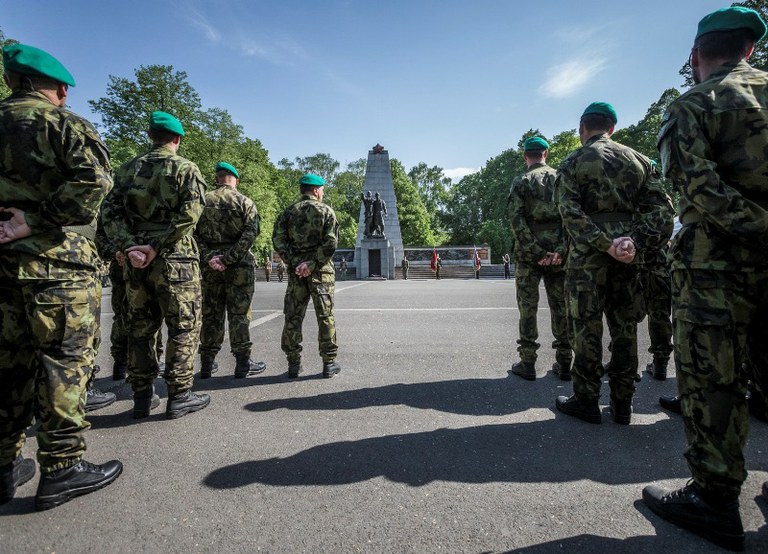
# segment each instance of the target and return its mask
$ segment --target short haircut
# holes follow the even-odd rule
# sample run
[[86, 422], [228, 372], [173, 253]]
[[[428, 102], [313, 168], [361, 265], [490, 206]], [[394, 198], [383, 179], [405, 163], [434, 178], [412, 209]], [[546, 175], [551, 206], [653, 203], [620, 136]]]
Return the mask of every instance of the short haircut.
[[615, 125], [614, 121], [610, 118], [604, 115], [598, 114], [586, 114], [581, 117], [581, 122], [588, 131], [609, 131], [611, 127]]
[[544, 153], [546, 150], [540, 149], [542, 150], [525, 150], [523, 155], [533, 159], [538, 159], [542, 158]]
[[148, 129], [148, 134], [154, 145], [155, 144], [159, 144], [163, 145], [171, 143], [178, 135], [169, 131], [153, 129]]
[[753, 32], [749, 29], [736, 29], [725, 31], [717, 31], [704, 34], [697, 38], [694, 43], [694, 47], [698, 49], [700, 56], [708, 60], [714, 60], [723, 59], [733, 62], [737, 62], [745, 58], [750, 45], [755, 42]]
[[308, 185], [300, 185], [300, 193], [303, 194], [309, 194], [313, 193], [314, 190], [319, 187]]
[[38, 75], [23, 74], [11, 71], [6, 71], [12, 90], [56, 90], [60, 82], [46, 76]]

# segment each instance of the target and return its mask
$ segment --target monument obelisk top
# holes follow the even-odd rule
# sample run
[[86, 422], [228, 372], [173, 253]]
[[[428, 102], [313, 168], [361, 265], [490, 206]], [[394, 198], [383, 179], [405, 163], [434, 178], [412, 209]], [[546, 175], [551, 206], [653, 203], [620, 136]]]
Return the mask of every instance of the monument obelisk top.
[[393, 183], [388, 152], [382, 145], [377, 143], [368, 153], [363, 193], [364, 197], [369, 191], [372, 197], [378, 193], [380, 199], [385, 207], [385, 215], [377, 220], [382, 228], [376, 228], [375, 232], [370, 233], [371, 228], [366, 223], [366, 205], [362, 198], [361, 203], [356, 244], [356, 251], [361, 255], [356, 255], [358, 278], [366, 278], [374, 272], [369, 269], [377, 265], [370, 265], [368, 251], [379, 249], [382, 253], [381, 276], [393, 279], [396, 263], [403, 257], [403, 245], [399, 221], [397, 201]]

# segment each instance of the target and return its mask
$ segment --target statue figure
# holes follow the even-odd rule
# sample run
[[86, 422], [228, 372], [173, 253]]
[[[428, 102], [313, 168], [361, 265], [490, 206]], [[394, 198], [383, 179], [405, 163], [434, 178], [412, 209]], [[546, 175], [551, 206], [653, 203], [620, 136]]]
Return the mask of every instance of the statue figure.
[[372, 234], [373, 224], [373, 206], [374, 200], [371, 195], [371, 191], [367, 191], [363, 196], [362, 199], [364, 207], [364, 237], [370, 238]]
[[387, 213], [386, 203], [381, 199], [380, 194], [376, 191], [373, 203], [373, 219], [371, 236], [377, 236], [384, 237], [384, 218]]

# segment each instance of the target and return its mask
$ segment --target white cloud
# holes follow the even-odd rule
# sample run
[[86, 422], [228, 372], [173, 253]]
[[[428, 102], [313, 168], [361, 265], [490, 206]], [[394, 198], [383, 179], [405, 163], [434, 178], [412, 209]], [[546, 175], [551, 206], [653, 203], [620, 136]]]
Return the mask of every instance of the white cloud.
[[478, 172], [481, 169], [477, 168], [472, 168], [458, 167], [460, 168], [446, 169], [443, 170], [443, 175], [455, 181], [459, 180], [463, 177], [470, 174]]
[[576, 58], [554, 66], [547, 70], [547, 79], [539, 88], [539, 92], [545, 96], [557, 98], [567, 97], [581, 90], [591, 79], [606, 67], [606, 58]]
[[221, 35], [216, 29], [201, 13], [194, 9], [188, 7], [189, 13], [189, 19], [192, 25], [199, 28], [210, 42], [217, 43], [220, 41]]

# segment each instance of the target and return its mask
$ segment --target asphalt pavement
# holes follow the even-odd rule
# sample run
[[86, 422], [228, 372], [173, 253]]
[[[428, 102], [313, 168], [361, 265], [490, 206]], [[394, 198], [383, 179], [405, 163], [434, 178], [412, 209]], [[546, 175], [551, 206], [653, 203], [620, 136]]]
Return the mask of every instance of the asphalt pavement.
[[[209, 380], [196, 379], [194, 389], [212, 394], [210, 407], [177, 420], [165, 420], [165, 384], [156, 381], [163, 403], [147, 420], [133, 421], [130, 386], [111, 380], [109, 288], [105, 292], [98, 387], [117, 393], [117, 403], [89, 415], [87, 460], [98, 463], [117, 458], [126, 466], [121, 478], [107, 488], [43, 513], [33, 511], [37, 477], [19, 489], [16, 499], [0, 508], [0, 553], [225, 552], [432, 553], [545, 552], [718, 552], [710, 543], [659, 519], [640, 502], [642, 487], [651, 482], [677, 489], [690, 477], [683, 457], [685, 438], [681, 419], [658, 408], [657, 397], [677, 391], [674, 372], [662, 383], [645, 376], [637, 388], [631, 426], [613, 424], [607, 409], [609, 388], [603, 384], [603, 425], [591, 425], [555, 412], [555, 397], [571, 394], [571, 384], [557, 380], [549, 371], [554, 361], [548, 310], [543, 296], [538, 317], [541, 339], [536, 381], [528, 382], [507, 373], [516, 356], [517, 320], [514, 281], [492, 280], [390, 280], [337, 282], [336, 309], [341, 375], [322, 380], [315, 319], [311, 304], [304, 325], [304, 372], [295, 382], [286, 379], [287, 365], [280, 348], [284, 283], [257, 283], [253, 306], [254, 359], [267, 362], [267, 371], [253, 378], [234, 380], [234, 360], [226, 343], [217, 359], [222, 369]], [[768, 479], [768, 425], [752, 419], [746, 454], [749, 475], [740, 500], [749, 552], [768, 552], [768, 502], [759, 497], [761, 484]], [[642, 367], [649, 361], [646, 322], [638, 327]], [[22, 453], [34, 458], [36, 443], [33, 431]]]

